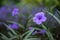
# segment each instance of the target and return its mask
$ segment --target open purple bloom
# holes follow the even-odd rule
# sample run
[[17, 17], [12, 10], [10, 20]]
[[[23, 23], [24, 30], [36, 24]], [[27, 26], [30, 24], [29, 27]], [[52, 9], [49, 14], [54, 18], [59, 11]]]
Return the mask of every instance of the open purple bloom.
[[18, 8], [14, 8], [12, 12], [12, 16], [14, 16], [18, 14], [19, 9]]
[[17, 24], [9, 24], [8, 26], [8, 30], [10, 28], [14, 29], [18, 29], [18, 28]]
[[42, 22], [45, 22], [47, 18], [45, 17], [44, 12], [39, 12], [38, 14], [37, 12], [33, 18], [33, 22], [34, 22], [39, 25], [40, 24], [42, 24]]

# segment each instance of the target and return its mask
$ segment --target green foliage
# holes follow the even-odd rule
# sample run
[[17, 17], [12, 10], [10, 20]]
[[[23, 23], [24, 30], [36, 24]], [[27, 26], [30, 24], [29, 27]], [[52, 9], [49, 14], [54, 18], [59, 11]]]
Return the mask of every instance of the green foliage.
[[0, 8], [3, 4], [3, 0], [0, 0]]
[[23, 40], [28, 39], [34, 30], [33, 28], [25, 37]]
[[42, 24], [42, 28], [46, 30], [46, 35], [48, 36], [49, 40], [54, 40], [54, 39], [50, 31], [49, 32], [49, 28], [48, 30], [44, 24]]
[[28, 39], [24, 39], [27, 40], [40, 40], [40, 38], [30, 38]]
[[38, 5], [43, 1], [41, 0], [22, 0], [22, 3], [26, 5], [27, 4]]
[[10, 39], [8, 37], [1, 33], [0, 34], [2, 39], [6, 40]]
[[59, 3], [59, 1], [57, 0], [44, 0], [44, 5], [49, 8], [53, 6], [57, 6]]
[[[27, 13], [24, 15], [28, 20], [26, 27], [23, 25], [17, 22], [11, 21], [9, 20], [6, 21], [10, 23], [15, 23], [18, 24], [18, 26], [22, 29], [20, 31], [24, 30], [23, 33], [18, 33], [14, 29], [10, 28], [10, 31], [6, 33], [8, 33], [9, 37], [1, 33], [0, 33], [2, 39], [4, 39], [4, 40], [13, 40], [13, 39], [17, 39], [17, 40], [40, 40], [40, 38], [31, 38], [31, 36], [33, 36], [33, 35], [31, 35], [32, 33], [35, 29], [40, 30], [41, 28], [39, 28], [36, 26], [36, 27], [33, 27], [33, 29], [29, 31], [29, 30], [27, 30], [28, 27], [34, 24], [32, 24], [33, 22], [32, 22], [32, 18], [34, 15], [31, 16], [31, 15], [30, 15]], [[27, 7], [28, 11], [31, 7], [29, 7], [29, 4], [31, 4], [31, 5], [37, 5], [37, 6], [40, 6], [40, 4], [45, 6], [45, 7], [48, 7], [48, 9], [51, 8], [52, 6], [56, 6], [59, 5], [59, 1], [58, 0], [44, 0], [42, 1], [42, 0], [21, 0], [21, 3], [19, 3], [17, 4], [19, 7], [21, 7], [21, 4], [24, 4], [25, 6]], [[53, 37], [52, 33], [50, 31], [44, 24], [41, 25], [42, 29], [45, 29], [46, 30], [46, 34], [48, 39], [49, 38], [49, 40], [56, 40]], [[53, 13], [49, 12], [48, 10], [43, 10], [44, 12], [47, 12], [48, 14], [51, 15], [53, 18], [55, 18], [56, 21], [60, 24], [60, 19], [55, 16]], [[8, 5], [11, 4], [12, 2], [4, 1], [4, 3], [1, 2], [1, 5], [4, 4], [8, 3]], [[15, 1], [13, 0], [14, 3], [16, 3], [16, 1], [19, 2], [19, 0], [17, 0]], [[23, 14], [20, 14], [20, 15], [18, 14], [18, 16], [22, 16]], [[5, 26], [8, 27], [8, 25], [4, 23]], [[58, 13], [60, 15], [60, 11], [58, 11]], [[28, 6], [25, 5], [28, 5]], [[49, 25], [47, 24], [47, 25]], [[39, 26], [39, 25], [38, 25]], [[11, 32], [10, 32], [11, 31]], [[10, 37], [10, 38], [9, 38]]]
[[[49, 12], [46, 10], [47, 11], [43, 10], [45, 12], [46, 12], [54, 18], [55, 18], [58, 23], [60, 24], [60, 20], [54, 15], [52, 14], [54, 13]], [[59, 13], [58, 12], [58, 14], [59, 14]]]

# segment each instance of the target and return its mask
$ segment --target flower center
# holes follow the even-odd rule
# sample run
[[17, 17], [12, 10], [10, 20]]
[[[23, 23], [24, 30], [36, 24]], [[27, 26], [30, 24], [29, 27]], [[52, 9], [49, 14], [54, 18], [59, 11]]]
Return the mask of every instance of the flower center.
[[40, 20], [42, 17], [43, 16], [38, 16], [36, 17]]

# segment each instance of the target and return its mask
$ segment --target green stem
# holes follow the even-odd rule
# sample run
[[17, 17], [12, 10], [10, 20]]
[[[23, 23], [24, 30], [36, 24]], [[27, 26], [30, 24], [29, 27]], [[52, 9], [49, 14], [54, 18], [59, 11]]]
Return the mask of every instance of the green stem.
[[47, 13], [54, 17], [59, 24], [60, 24], [60, 20], [54, 15], [51, 13], [49, 12]]
[[60, 20], [54, 15], [50, 12], [46, 11], [48, 10], [43, 10], [43, 11], [48, 13], [50, 15], [60, 24]]
[[29, 31], [26, 32], [20, 36], [22, 37], [29, 33]]
[[47, 37], [48, 35], [49, 40], [54, 40], [53, 36], [52, 35], [48, 29], [47, 31], [46, 25], [45, 27], [42, 23], [43, 30], [44, 28], [46, 31]]
[[34, 28], [31, 30], [30, 31], [25, 37], [24, 40], [29, 38], [32, 33], [34, 30]]

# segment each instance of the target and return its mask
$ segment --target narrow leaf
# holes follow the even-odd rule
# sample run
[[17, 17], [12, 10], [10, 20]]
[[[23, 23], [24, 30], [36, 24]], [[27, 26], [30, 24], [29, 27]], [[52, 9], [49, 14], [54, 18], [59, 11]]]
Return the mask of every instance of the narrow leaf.
[[1, 38], [5, 40], [8, 40], [9, 38], [3, 34], [1, 33], [0, 33], [2, 37]]
[[46, 30], [46, 33], [49, 39], [50, 40], [54, 40], [53, 36], [52, 35], [48, 29], [47, 29], [45, 25], [42, 24], [42, 28]]
[[28, 39], [34, 30], [33, 28], [31, 31], [30, 29], [30, 32], [26, 35], [24, 39]]
[[22, 37], [31, 31], [28, 31], [23, 34], [20, 36]]
[[13, 34], [10, 32], [8, 32], [9, 36], [12, 37], [13, 37]]
[[30, 39], [25, 39], [28, 40], [41, 40], [41, 38], [28, 38]]
[[60, 24], [60, 20], [54, 15], [52, 13], [48, 12], [50, 15], [54, 17], [59, 24]]

